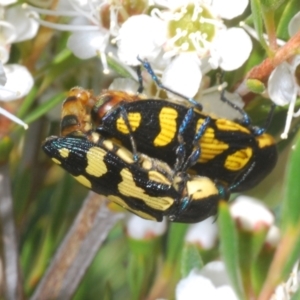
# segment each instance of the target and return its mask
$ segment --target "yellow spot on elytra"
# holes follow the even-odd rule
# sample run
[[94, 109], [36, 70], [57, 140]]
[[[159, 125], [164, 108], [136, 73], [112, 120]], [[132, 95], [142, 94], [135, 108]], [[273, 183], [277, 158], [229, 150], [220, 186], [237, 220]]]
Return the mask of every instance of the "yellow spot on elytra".
[[105, 140], [104, 139], [103, 144], [109, 151], [112, 151], [114, 147], [114, 146], [111, 140]]
[[178, 116], [178, 112], [175, 109], [167, 107], [163, 107], [159, 115], [160, 132], [156, 137], [154, 141], [154, 145], [157, 146], [164, 146], [170, 143], [174, 138], [176, 134], [177, 124], [176, 120]]
[[57, 164], [60, 165], [61, 163], [58, 159], [54, 158], [52, 158], [52, 161]]
[[253, 152], [252, 148], [248, 147], [247, 148], [239, 150], [232, 154], [227, 156], [225, 163], [225, 168], [233, 171], [237, 171], [242, 169], [248, 163], [251, 158], [253, 154]]
[[82, 175], [78, 175], [80, 176], [73, 176], [77, 181], [83, 185], [88, 188], [91, 188], [92, 186], [91, 182], [85, 177]]
[[[140, 125], [141, 119], [141, 114], [137, 112], [133, 113], [129, 112], [127, 115], [128, 120], [132, 131], [133, 133]], [[129, 129], [124, 120], [122, 116], [121, 117], [117, 119], [116, 123], [117, 129], [118, 131], [124, 134], [129, 134]]]
[[[199, 157], [198, 162], [203, 163], [205, 163], [212, 159], [213, 159], [218, 155], [222, 153], [227, 149], [229, 148], [229, 145], [223, 142], [216, 139], [215, 137], [215, 133], [213, 128], [208, 127], [205, 131], [203, 135], [200, 140], [200, 144], [201, 154], [200, 159]], [[199, 129], [202, 125], [205, 120], [206, 119], [199, 119], [197, 123], [196, 130], [197, 133]]]
[[271, 135], [267, 134], [263, 134], [261, 135], [256, 137], [256, 139], [258, 143], [259, 148], [262, 148], [260, 149], [267, 147], [274, 145], [275, 145], [275, 141], [273, 137]]
[[145, 202], [146, 205], [152, 208], [160, 211], [164, 211], [168, 209], [174, 202], [173, 198], [167, 197], [153, 197], [147, 194], [146, 195], [146, 191], [136, 185], [134, 181], [132, 173], [126, 168], [120, 172], [120, 174], [122, 178], [122, 182], [118, 184], [118, 189], [120, 193], [126, 196], [133, 196], [138, 199]]
[[67, 158], [69, 156], [70, 150], [66, 148], [63, 148], [59, 149], [60, 156], [64, 158]]
[[121, 159], [127, 163], [131, 164], [134, 163], [133, 156], [132, 152], [129, 151], [125, 148], [122, 147], [120, 148], [116, 151], [116, 153]]
[[156, 219], [156, 218], [146, 213], [141, 211], [135, 210], [129, 207], [124, 200], [123, 201], [120, 197], [113, 195], [108, 195], [107, 198], [111, 201], [119, 205], [125, 209], [126, 209], [134, 213], [142, 218], [149, 220], [151, 220], [155, 221]]
[[105, 156], [107, 152], [101, 148], [99, 147], [91, 147], [88, 151], [86, 155], [87, 155], [87, 164], [86, 171], [89, 175], [93, 175], [94, 176], [99, 177], [106, 173], [107, 169], [106, 165], [104, 161], [104, 156]]
[[237, 123], [230, 120], [224, 119], [217, 119], [215, 125], [216, 123], [217, 128], [223, 131], [238, 131], [250, 134], [251, 132], [245, 127]]
[[211, 196], [218, 195], [218, 190], [214, 182], [208, 178], [204, 177], [197, 176], [186, 182], [188, 196], [189, 196], [191, 200], [196, 201], [207, 200], [205, 199]]
[[156, 182], [161, 183], [168, 185], [171, 185], [171, 183], [164, 175], [159, 172], [155, 171], [149, 171], [148, 174], [149, 179]]

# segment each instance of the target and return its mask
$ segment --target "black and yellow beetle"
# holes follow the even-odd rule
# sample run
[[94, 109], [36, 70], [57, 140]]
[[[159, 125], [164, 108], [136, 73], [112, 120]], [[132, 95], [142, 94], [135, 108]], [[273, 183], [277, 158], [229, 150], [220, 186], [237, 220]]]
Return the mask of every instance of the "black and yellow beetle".
[[104, 195], [110, 200], [141, 217], [146, 219], [160, 221], [165, 215], [170, 221], [188, 223], [199, 222], [217, 213], [217, 207], [220, 200], [229, 200], [229, 190], [222, 184], [203, 176], [191, 176], [184, 172], [176, 172], [165, 163], [160, 160], [151, 158], [143, 154], [139, 154], [139, 160], [135, 162], [132, 152], [95, 132], [81, 132], [77, 130], [69, 135], [60, 137], [53, 136], [48, 138], [42, 146], [45, 153], [83, 185], [97, 193]]
[[[184, 141], [187, 155], [191, 153], [195, 135], [208, 115], [195, 108], [191, 108], [183, 104], [172, 101], [140, 98], [121, 91], [106, 91], [97, 97], [95, 104], [92, 108], [91, 115], [95, 130], [106, 137], [118, 139], [126, 147], [131, 149], [132, 139], [135, 140], [137, 151], [164, 161], [173, 166], [177, 158], [176, 150], [179, 143], [178, 137], [179, 133]], [[237, 121], [233, 121], [223, 118], [212, 117], [210, 122], [199, 142], [201, 154], [197, 162], [191, 168], [196, 174], [219, 180], [232, 187], [233, 192], [243, 191], [252, 188], [271, 172], [277, 161], [277, 148], [273, 137], [267, 133], [255, 131], [254, 127], [241, 124]]]

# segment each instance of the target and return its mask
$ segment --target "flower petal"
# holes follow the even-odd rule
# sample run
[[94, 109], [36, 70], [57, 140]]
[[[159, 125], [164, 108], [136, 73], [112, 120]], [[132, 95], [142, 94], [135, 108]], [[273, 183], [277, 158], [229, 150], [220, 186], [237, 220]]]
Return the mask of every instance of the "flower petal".
[[203, 299], [201, 300], [215, 299], [214, 296], [216, 292], [216, 288], [215, 288], [210, 280], [198, 274], [194, 271], [191, 271], [189, 275], [185, 278], [179, 281], [176, 288], [176, 300], [196, 300]]
[[230, 283], [230, 282], [226, 269], [225, 265], [223, 261], [212, 261], [208, 263], [199, 271], [199, 275], [200, 274], [205, 277], [210, 279], [214, 285], [214, 286], [218, 287], [231, 284]]
[[[194, 53], [183, 53], [176, 57], [165, 70], [162, 77], [162, 83], [169, 88], [185, 96], [189, 97], [193, 97], [198, 92], [202, 78], [202, 75], [198, 59]], [[174, 94], [168, 93], [169, 98], [174, 98]]]
[[2, 63], [6, 63], [9, 59], [10, 49], [10, 45], [5, 45], [0, 43], [0, 62]]
[[238, 299], [234, 291], [231, 287], [227, 285], [228, 286], [222, 286], [218, 288], [217, 289], [216, 294], [216, 298], [219, 299], [223, 299], [238, 300]]
[[[203, 106], [203, 110], [204, 112], [216, 115], [216, 116], [226, 118], [232, 120], [241, 118], [241, 113], [235, 109], [231, 107], [228, 103], [223, 102], [220, 98], [221, 98], [220, 92], [221, 91], [217, 90], [216, 91], [208, 93], [203, 94], [199, 100], [199, 101]], [[225, 97], [232, 103], [236, 105], [241, 108], [243, 108], [244, 104], [244, 103], [241, 97], [236, 93], [230, 93], [226, 91], [225, 93]]]
[[231, 71], [236, 69], [242, 66], [243, 64], [248, 58], [252, 50], [252, 42], [250, 38], [246, 32], [242, 29], [233, 27], [220, 33], [220, 34], [213, 43], [214, 52], [212, 52], [212, 59], [214, 58], [213, 56], [216, 55], [220, 58], [220, 66], [223, 70], [227, 71]]
[[292, 37], [294, 35], [298, 32], [299, 32], [300, 28], [300, 11], [295, 15], [293, 16], [289, 23], [288, 28], [289, 35]]
[[260, 202], [256, 199], [248, 196], [238, 196], [235, 200], [230, 207], [230, 211], [233, 218], [236, 219], [241, 226], [245, 230], [254, 231], [259, 230], [263, 228], [269, 228], [274, 222], [274, 217], [268, 209]]
[[7, 81], [5, 86], [5, 90], [0, 90], [0, 101], [10, 101], [18, 99], [23, 97], [28, 94], [32, 87], [34, 83], [33, 78], [29, 72], [26, 67], [20, 65], [14, 64], [9, 65], [5, 65], [4, 70], [7, 77]]
[[214, 247], [216, 243], [217, 239], [218, 232], [218, 228], [216, 223], [214, 223], [214, 217], [210, 217], [210, 218], [196, 224], [192, 224], [189, 228], [187, 233], [185, 239], [186, 242], [195, 244], [199, 245], [202, 249], [210, 249]]
[[269, 78], [268, 83], [268, 92], [269, 96], [274, 103], [280, 106], [288, 105], [296, 96], [297, 92], [297, 87], [291, 68], [289, 64], [284, 62], [276, 67], [272, 72]]
[[128, 221], [127, 224], [127, 232], [130, 237], [136, 239], [140, 240], [147, 239], [151, 239], [155, 237], [160, 236], [165, 233], [167, 226], [166, 220], [165, 219], [161, 222], [157, 222], [146, 220], [134, 215], [132, 215]]
[[104, 51], [108, 43], [109, 33], [107, 30], [99, 28], [99, 31], [90, 31], [74, 32], [69, 38], [67, 43], [67, 47], [73, 52], [75, 56], [79, 57], [81, 59], [87, 59], [96, 56], [99, 52]]
[[166, 33], [164, 24], [161, 20], [145, 15], [138, 15], [128, 18], [123, 24], [119, 31], [119, 34], [117, 38], [118, 50], [118, 55], [121, 61], [129, 65], [138, 65], [141, 63], [137, 60], [137, 56], [139, 56], [143, 59], [147, 59], [151, 61], [156, 58], [161, 51], [161, 48], [166, 38]]
[[219, 15], [221, 18], [228, 19], [232, 19], [242, 14], [245, 10], [248, 5], [249, 1], [247, 0], [225, 0], [227, 1], [221, 0], [213, 0], [212, 2], [212, 6]]
[[16, 38], [14, 42], [19, 42], [33, 38], [37, 33], [38, 27], [39, 29], [39, 24], [34, 19], [39, 17], [37, 13], [35, 12], [30, 12], [30, 14], [35, 14], [34, 18], [33, 17], [29, 17], [29, 13], [25, 10], [19, 5], [20, 6], [14, 6], [6, 10], [6, 20], [12, 24], [14, 25], [16, 32]]
[[4, 85], [3, 86], [6, 84], [7, 80], [7, 78], [5, 74], [4, 68], [1, 62], [0, 63], [0, 85]]
[[0, 5], [3, 6], [7, 6], [17, 2], [17, 0], [0, 0]]

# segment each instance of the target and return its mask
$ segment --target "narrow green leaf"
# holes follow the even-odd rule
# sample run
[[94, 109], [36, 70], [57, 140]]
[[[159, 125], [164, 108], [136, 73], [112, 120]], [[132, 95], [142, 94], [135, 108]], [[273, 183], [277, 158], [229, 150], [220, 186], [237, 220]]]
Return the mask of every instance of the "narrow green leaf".
[[[149, 240], [144, 241], [138, 240], [134, 241], [129, 239], [130, 249], [132, 249], [128, 266], [128, 281], [131, 291], [131, 299], [136, 300], [140, 299], [144, 299], [151, 286], [149, 283], [153, 281], [156, 268], [157, 251], [155, 250], [157, 246], [159, 239]], [[148, 248], [148, 250], [145, 249]]]
[[245, 299], [242, 283], [239, 262], [238, 245], [238, 241], [236, 229], [233, 221], [230, 214], [227, 202], [222, 201], [219, 206], [219, 212], [218, 223], [220, 234], [220, 238], [221, 246], [220, 244], [221, 252], [222, 256], [227, 269], [228, 274], [231, 280], [233, 286], [237, 294], [239, 299]]
[[36, 85], [31, 89], [31, 90], [27, 96], [25, 98], [20, 107], [18, 111], [18, 117], [22, 119], [26, 114], [36, 99], [36, 97], [38, 89]]
[[299, 235], [300, 229], [300, 223], [298, 226], [298, 230], [293, 232], [292, 235], [290, 232], [291, 239], [294, 239], [294, 244], [292, 248], [291, 246], [291, 250], [287, 255], [285, 263], [283, 267], [282, 278], [286, 278], [290, 273], [293, 267], [299, 258], [300, 246], [300, 239]]
[[180, 258], [181, 252], [177, 250], [182, 248], [184, 238], [187, 228], [188, 224], [172, 223], [170, 225], [168, 240], [167, 258], [166, 259], [169, 265], [173, 265], [175, 262], [179, 261], [179, 256]]
[[282, 213], [281, 226], [284, 232], [288, 228], [297, 226], [299, 223], [300, 217], [299, 219], [300, 205], [299, 197], [300, 193], [300, 131], [296, 136], [295, 143], [292, 147], [292, 149], [286, 172], [284, 184], [284, 201], [282, 205]]
[[107, 60], [109, 67], [115, 71], [116, 72], [123, 77], [127, 78], [131, 78], [133, 79], [136, 77], [133, 74], [136, 74], [134, 73], [132, 74], [126, 66], [123, 63], [123, 65], [119, 62], [117, 61], [113, 58], [109, 56], [107, 56]]
[[183, 249], [181, 263], [181, 276], [182, 278], [187, 277], [191, 270], [195, 269], [201, 269], [203, 266], [203, 262], [199, 252], [199, 250], [195, 245], [191, 244], [186, 244]]
[[3, 164], [8, 162], [10, 153], [13, 147], [13, 141], [7, 136], [5, 136], [1, 138], [0, 143], [0, 164]]
[[264, 10], [274, 10], [278, 8], [284, 1], [285, 0], [261, 0], [261, 4]]
[[39, 86], [39, 94], [40, 94], [46, 90], [51, 84], [61, 76], [69, 71], [74, 70], [84, 63], [84, 61], [76, 57], [70, 52], [66, 52], [66, 54], [63, 50], [63, 52], [58, 54], [55, 58], [54, 61], [55, 63], [51, 62], [51, 64], [46, 67], [42, 70], [36, 75], [38, 76], [42, 74], [44, 75], [43, 79], [40, 85]]
[[251, 281], [252, 285], [255, 295], [258, 295], [262, 288], [265, 280], [267, 277], [268, 271], [272, 262], [275, 250], [273, 248], [270, 252], [270, 249], [263, 249], [263, 251], [259, 254], [252, 267]]
[[263, 23], [262, 12], [261, 1], [259, 0], [251, 0], [251, 8], [254, 25], [256, 31], [258, 35], [259, 41], [266, 51], [268, 51], [268, 47], [264, 39], [263, 34]]
[[43, 115], [45, 114], [51, 109], [60, 103], [62, 103], [66, 96], [66, 92], [63, 92], [51, 98], [46, 102], [40, 105], [33, 111], [28, 115], [25, 117], [24, 122], [28, 124], [32, 123]]
[[289, 23], [291, 19], [299, 10], [299, 0], [290, 0], [285, 2], [286, 5], [283, 10], [278, 17], [280, 18], [277, 27], [277, 35], [281, 38], [285, 39], [286, 41], [289, 37], [288, 28]]

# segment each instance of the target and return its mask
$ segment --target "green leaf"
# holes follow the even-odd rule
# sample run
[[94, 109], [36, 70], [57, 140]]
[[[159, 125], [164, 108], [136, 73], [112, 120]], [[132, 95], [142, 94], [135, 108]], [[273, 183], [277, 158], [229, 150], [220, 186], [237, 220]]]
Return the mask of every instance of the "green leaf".
[[33, 122], [45, 114], [54, 107], [60, 103], [62, 104], [63, 101], [66, 97], [66, 92], [62, 92], [49, 99], [47, 102], [43, 103], [40, 105], [33, 111], [28, 115], [25, 117], [24, 122], [28, 124], [32, 123]]
[[131, 69], [124, 64], [123, 64], [112, 57], [111, 56], [107, 56], [107, 61], [110, 68], [111, 68], [120, 75], [125, 78], [130, 78], [135, 79], [136, 77], [136, 73], [134, 72], [130, 72]]
[[293, 247], [291, 247], [291, 251], [288, 254], [286, 258], [285, 263], [283, 267], [282, 278], [286, 278], [290, 273], [293, 267], [299, 258], [300, 246], [300, 227], [298, 224], [298, 230], [291, 233], [289, 233], [289, 236], [292, 241], [293, 243], [294, 241]]
[[44, 75], [43, 79], [39, 86], [39, 90], [38, 93], [40, 94], [46, 90], [51, 84], [61, 76], [65, 74], [69, 71], [74, 70], [84, 63], [84, 61], [76, 57], [69, 51], [64, 50], [55, 56], [54, 60], [50, 62], [50, 64], [46, 66], [41, 70], [39, 72], [36, 76]]
[[157, 248], [160, 238], [156, 238], [151, 240], [139, 240], [129, 239], [129, 243], [131, 252], [128, 268], [128, 280], [131, 291], [131, 299], [144, 299], [151, 285], [149, 284], [153, 281], [156, 268], [157, 257], [158, 253]]
[[279, 18], [280, 16], [279, 22], [277, 26], [277, 35], [281, 38], [287, 40], [288, 40], [289, 36], [288, 30], [288, 26], [291, 19], [299, 10], [299, 0], [288, 0], [290, 1], [286, 1], [286, 6], [285, 6], [283, 11], [281, 12]]
[[265, 247], [258, 256], [254, 263], [253, 262], [251, 278], [252, 285], [255, 295], [258, 295], [261, 290], [268, 273], [269, 268], [274, 256], [275, 248], [270, 251], [271, 250], [266, 247]]
[[274, 10], [278, 8], [284, 1], [285, 0], [261, 0], [261, 4], [263, 9], [268, 11], [270, 10]]
[[195, 268], [200, 270], [203, 266], [203, 262], [199, 253], [199, 249], [193, 244], [186, 244], [183, 249], [181, 263], [181, 274], [182, 278], [187, 277], [191, 270], [195, 269]]
[[36, 97], [38, 89], [36, 85], [31, 89], [31, 90], [29, 93], [22, 102], [21, 106], [18, 111], [18, 117], [22, 119], [26, 114], [36, 99]]
[[282, 213], [281, 226], [284, 232], [288, 228], [297, 226], [300, 222], [299, 214], [300, 210], [300, 203], [299, 199], [300, 191], [300, 131], [296, 136], [294, 145], [291, 152], [289, 162], [287, 167], [285, 180], [284, 183], [284, 201], [282, 205]]
[[168, 243], [167, 256], [166, 260], [170, 266], [179, 261], [181, 253], [178, 249], [182, 249], [184, 241], [185, 234], [188, 227], [188, 224], [172, 223], [171, 222], [169, 230]]
[[237, 234], [235, 226], [230, 214], [227, 202], [221, 201], [219, 207], [219, 211], [218, 224], [220, 235], [220, 243], [221, 253], [229, 276], [231, 280], [233, 286], [237, 294], [239, 299], [245, 299], [244, 291], [243, 290], [240, 269], [239, 263], [238, 242]]
[[266, 51], [268, 51], [268, 47], [264, 39], [263, 34], [263, 23], [262, 12], [261, 1], [259, 0], [251, 0], [251, 8], [255, 29], [258, 35], [259, 41]]
[[13, 141], [7, 136], [5, 136], [1, 138], [0, 143], [0, 164], [6, 163], [8, 162], [10, 153], [13, 147]]

